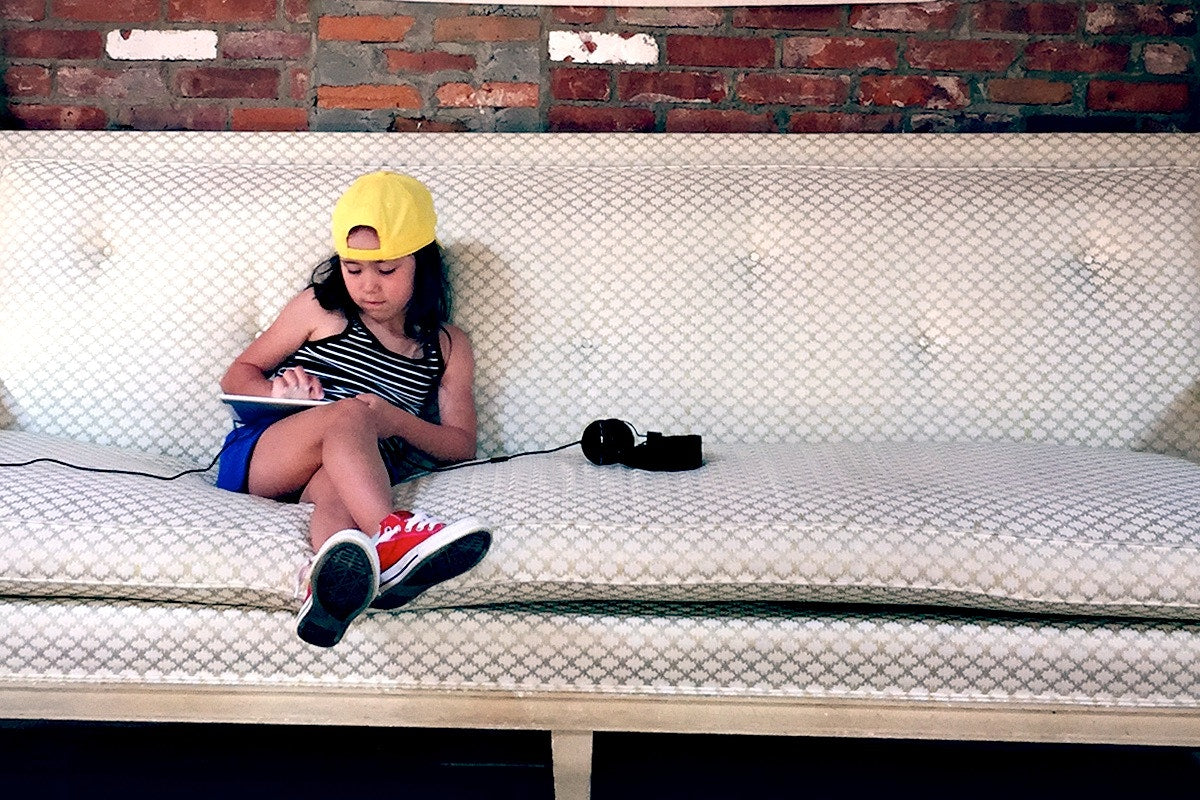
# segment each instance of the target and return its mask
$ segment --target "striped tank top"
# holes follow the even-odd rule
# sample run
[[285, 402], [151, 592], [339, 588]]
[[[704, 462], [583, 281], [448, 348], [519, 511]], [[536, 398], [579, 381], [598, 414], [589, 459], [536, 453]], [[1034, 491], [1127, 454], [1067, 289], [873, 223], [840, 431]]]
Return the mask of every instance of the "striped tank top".
[[[356, 315], [350, 319], [344, 331], [329, 337], [306, 342], [277, 368], [271, 377], [277, 377], [286, 369], [300, 367], [320, 380], [325, 398], [338, 400], [364, 393], [376, 394], [396, 406], [430, 422], [438, 422], [437, 392], [445, 366], [438, 336], [425, 344], [421, 356], [409, 357], [388, 350]], [[400, 437], [390, 437], [379, 441], [380, 451], [393, 482], [397, 482], [430, 462]]]

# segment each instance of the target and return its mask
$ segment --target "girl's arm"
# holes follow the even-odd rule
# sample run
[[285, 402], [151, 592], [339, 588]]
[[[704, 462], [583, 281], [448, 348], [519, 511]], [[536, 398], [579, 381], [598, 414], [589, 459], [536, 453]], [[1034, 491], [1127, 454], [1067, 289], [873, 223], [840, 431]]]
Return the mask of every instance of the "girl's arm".
[[280, 379], [270, 380], [263, 375], [277, 367], [289, 355], [294, 352], [317, 331], [318, 327], [329, 327], [331, 313], [320, 307], [311, 289], [307, 289], [289, 302], [269, 328], [249, 345], [234, 361], [220, 381], [222, 391], [232, 394], [302, 398], [319, 398], [324, 395], [318, 380], [300, 370], [290, 370]]
[[440, 424], [433, 424], [394, 406], [374, 395], [361, 395], [361, 399], [379, 413], [379, 437], [400, 436], [413, 446], [438, 460], [447, 461], [459, 461], [474, 458], [477, 446], [477, 419], [474, 398], [474, 359], [469, 340], [464, 332], [451, 325], [447, 325], [442, 349], [446, 357], [446, 367], [440, 383], [438, 397]]

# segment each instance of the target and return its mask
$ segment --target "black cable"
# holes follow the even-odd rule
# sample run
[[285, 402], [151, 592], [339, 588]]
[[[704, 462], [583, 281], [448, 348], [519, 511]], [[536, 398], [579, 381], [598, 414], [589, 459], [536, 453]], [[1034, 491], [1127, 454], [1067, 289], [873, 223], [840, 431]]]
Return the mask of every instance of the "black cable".
[[[39, 463], [50, 463], [76, 470], [104, 474], [118, 474], [145, 477], [165, 481], [173, 481], [190, 474], [209, 472], [215, 465], [228, 446], [226, 443], [206, 467], [189, 469], [170, 476], [165, 476], [133, 470], [87, 467], [47, 457], [36, 458], [25, 462], [0, 462], [0, 468], [28, 466]], [[509, 455], [505, 455], [442, 466], [433, 466], [420, 463], [406, 457], [406, 461], [426, 474], [449, 471], [478, 465], [500, 463], [523, 456], [550, 454], [581, 444], [582, 439], [550, 449], [524, 452]], [[418, 474], [405, 479], [406, 481], [422, 476]]]
[[581, 444], [582, 439], [553, 448], [542, 450], [526, 451], [509, 455], [502, 455], [489, 458], [463, 462], [442, 466], [433, 466], [417, 462], [406, 456], [405, 460], [408, 464], [421, 470], [421, 474], [415, 474], [406, 478], [401, 482], [406, 482], [427, 474], [438, 472], [445, 472], [463, 468], [488, 464], [502, 463], [512, 459], [526, 456], [551, 454]]
[[207, 472], [215, 466], [228, 445], [224, 445], [207, 467], [188, 469], [175, 475], [167, 476], [132, 470], [86, 467], [47, 457], [37, 458], [28, 461], [16, 463], [8, 463], [0, 462], [0, 468], [7, 467], [23, 467], [38, 463], [50, 463], [77, 470], [105, 474], [118, 474], [145, 477], [165, 481], [173, 481], [186, 475]]

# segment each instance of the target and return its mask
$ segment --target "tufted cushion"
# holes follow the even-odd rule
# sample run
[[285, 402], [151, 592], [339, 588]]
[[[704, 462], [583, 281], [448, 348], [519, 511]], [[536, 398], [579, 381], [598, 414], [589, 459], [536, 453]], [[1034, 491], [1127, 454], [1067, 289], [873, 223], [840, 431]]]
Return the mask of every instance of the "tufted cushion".
[[[1177, 458], [1112, 450], [1025, 444], [886, 444], [711, 446], [703, 470], [663, 475], [590, 465], [577, 450], [461, 469], [404, 483], [395, 489], [396, 503], [451, 517], [473, 513], [494, 524], [495, 544], [487, 559], [466, 575], [430, 590], [409, 607], [467, 606], [509, 602], [605, 600], [668, 601], [789, 601], [949, 606], [999, 610], [1200, 620], [1200, 467]], [[68, 472], [57, 466], [41, 465], [0, 472], [0, 594], [131, 598], [291, 608], [296, 572], [308, 553], [304, 534], [309, 509], [216, 490], [196, 475], [171, 484], [139, 478]], [[0, 432], [0, 462], [48, 453], [84, 464], [125, 465], [171, 475], [179, 464], [15, 432]]]
[[[286, 504], [217, 489], [202, 475], [190, 475], [168, 482], [133, 476], [74, 471], [54, 464], [40, 463], [25, 467], [0, 469], [0, 595], [35, 597], [100, 597], [280, 608], [293, 607], [298, 570], [311, 552], [304, 538], [310, 507]], [[133, 470], [170, 477], [191, 466], [179, 460], [145, 455], [22, 432], [0, 431], [0, 462], [21, 462], [46, 456], [86, 467]]]
[[464, 469], [420, 479], [397, 488], [397, 502], [453, 516], [472, 512], [496, 523], [498, 534], [492, 554], [463, 579], [431, 589], [415, 605], [466, 605], [501, 600], [807, 601], [980, 608], [1012, 611], [1200, 619], [1200, 466], [1172, 457], [1115, 450], [1014, 443], [962, 444], [869, 443], [709, 447], [706, 467], [688, 473], [645, 473], [621, 467], [596, 468], [575, 451]]
[[[670, 431], [703, 433], [713, 442], [1018, 440], [1151, 450], [1200, 458], [1200, 405], [1192, 388], [1200, 358], [1200, 231], [1193, 223], [1200, 204], [1200, 170], [1193, 167], [1095, 168], [865, 168], [765, 165], [490, 166], [465, 162], [411, 167], [433, 189], [458, 294], [457, 320], [472, 336], [476, 350], [482, 449], [490, 453], [569, 442], [591, 418], [617, 416]], [[5, 165], [0, 195], [23, 198], [0, 211], [0, 409], [18, 428], [202, 460], [214, 453], [229, 416], [212, 397], [222, 369], [295, 291], [327, 250], [328, 211], [341, 188], [369, 166], [240, 166], [26, 160]]]

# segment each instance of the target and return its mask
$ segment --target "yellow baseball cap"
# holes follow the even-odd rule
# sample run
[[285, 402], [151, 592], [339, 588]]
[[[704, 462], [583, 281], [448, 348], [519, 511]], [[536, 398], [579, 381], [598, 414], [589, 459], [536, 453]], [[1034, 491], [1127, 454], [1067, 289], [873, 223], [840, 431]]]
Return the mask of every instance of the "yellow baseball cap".
[[[387, 171], [380, 171], [360, 176], [337, 201], [332, 217], [332, 237], [335, 250], [341, 258], [352, 260], [388, 260], [409, 255], [435, 240], [436, 216], [430, 191], [419, 181], [409, 176]], [[348, 247], [347, 238], [352, 229], [362, 226], [376, 230], [380, 243], [379, 250], [365, 250]]]

